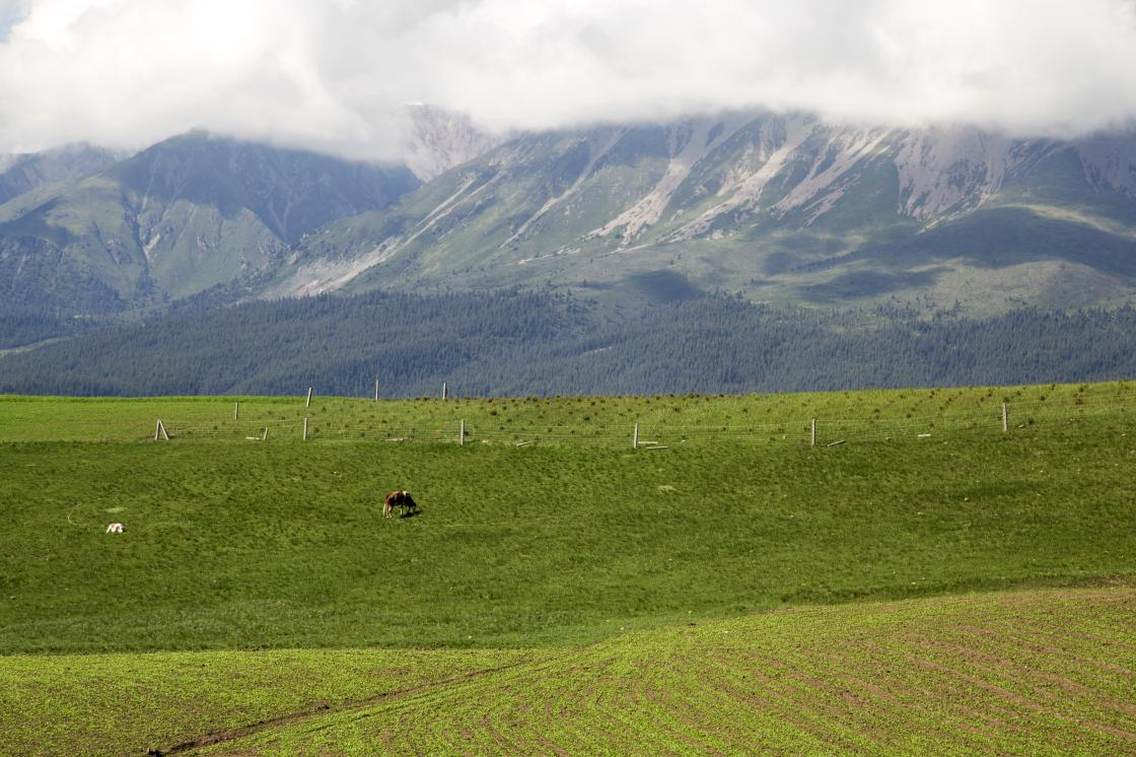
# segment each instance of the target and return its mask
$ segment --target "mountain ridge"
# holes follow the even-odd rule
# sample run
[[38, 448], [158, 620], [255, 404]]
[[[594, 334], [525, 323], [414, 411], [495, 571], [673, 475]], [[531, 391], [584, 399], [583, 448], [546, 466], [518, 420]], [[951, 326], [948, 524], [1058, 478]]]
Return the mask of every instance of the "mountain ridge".
[[[1011, 138], [964, 128], [912, 130], [833, 126], [811, 116], [743, 113], [660, 125], [631, 125], [519, 136], [442, 175], [389, 208], [329, 224], [296, 246], [289, 265], [266, 294], [277, 296], [400, 285], [482, 286], [547, 281], [577, 288], [587, 282], [617, 285], [629, 275], [671, 268], [705, 288], [728, 287], [765, 300], [769, 289], [783, 289], [774, 299], [808, 301], [800, 288], [825, 283], [814, 276], [803, 282], [776, 273], [902, 238], [917, 246], [921, 234], [984, 211], [1017, 210], [1084, 232], [1086, 243], [1101, 233], [1128, 242], [1136, 229], [1136, 146], [1134, 135], [1097, 135], [1082, 142]], [[1068, 276], [1085, 280], [1104, 275], [1119, 295], [1069, 305], [1130, 301], [1136, 281], [1060, 255], [1026, 262], [1043, 271], [1060, 262]], [[981, 279], [981, 266], [948, 264], [953, 275]], [[994, 212], [983, 217], [999, 228], [1011, 223]], [[945, 306], [957, 282], [936, 293]], [[932, 250], [933, 261], [964, 250]], [[701, 262], [677, 264], [666, 259], [686, 256]], [[521, 270], [535, 265], [545, 269], [533, 276]]]
[[[32, 175], [0, 211], [0, 290], [14, 306], [91, 314], [151, 307], [221, 287], [245, 297], [273, 298], [400, 287], [436, 289], [552, 286], [610, 300], [638, 301], [717, 291], [739, 292], [751, 301], [830, 306], [872, 305], [895, 300], [993, 313], [1031, 304], [1047, 307], [1114, 306], [1136, 301], [1136, 275], [1127, 261], [1136, 258], [1136, 133], [1097, 134], [1073, 141], [1016, 138], [965, 127], [908, 129], [832, 124], [809, 114], [742, 111], [661, 123], [612, 124], [572, 130], [493, 136], [462, 115], [413, 104], [408, 166], [379, 166], [197, 133], [173, 137], [125, 159], [91, 158], [95, 172], [57, 166], [44, 156], [35, 158], [48, 168]], [[0, 174], [7, 176], [30, 159], [25, 155]]]
[[0, 205], [20, 196], [48, 185], [82, 178], [105, 170], [124, 157], [123, 154], [88, 144], [78, 143], [37, 153], [17, 154], [0, 156]]
[[35, 306], [37, 292], [56, 308], [66, 308], [69, 301], [100, 304], [103, 311], [179, 298], [267, 270], [300, 236], [336, 218], [383, 206], [419, 184], [407, 168], [354, 163], [303, 151], [277, 148], [195, 132], [168, 139], [94, 173], [64, 184], [45, 194], [32, 192], [19, 195], [0, 208], [0, 281], [10, 301]]

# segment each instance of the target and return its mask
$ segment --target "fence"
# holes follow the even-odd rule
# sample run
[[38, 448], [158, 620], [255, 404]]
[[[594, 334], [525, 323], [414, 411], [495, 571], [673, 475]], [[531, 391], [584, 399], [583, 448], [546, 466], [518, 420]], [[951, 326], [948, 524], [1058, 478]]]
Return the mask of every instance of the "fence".
[[595, 446], [655, 449], [722, 442], [783, 443], [822, 447], [851, 443], [879, 442], [1032, 432], [1057, 433], [1090, 423], [1116, 426], [1117, 433], [1124, 433], [1133, 416], [1126, 401], [1106, 398], [987, 403], [986, 407], [957, 412], [885, 414], [878, 412], [858, 417], [827, 417], [821, 414], [756, 422], [681, 423], [653, 417], [636, 421], [598, 417], [588, 422], [552, 423], [529, 420], [516, 424], [489, 417], [456, 417], [417, 423], [401, 418], [383, 420], [334, 416], [263, 419], [234, 417], [207, 423], [159, 419], [154, 439], [274, 442], [366, 441], [384, 443], [480, 444]]

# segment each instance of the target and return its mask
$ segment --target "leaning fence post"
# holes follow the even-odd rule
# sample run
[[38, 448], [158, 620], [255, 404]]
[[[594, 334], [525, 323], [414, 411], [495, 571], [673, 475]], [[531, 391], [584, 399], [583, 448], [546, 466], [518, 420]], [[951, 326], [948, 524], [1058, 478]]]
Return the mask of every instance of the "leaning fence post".
[[305, 407], [309, 407], [312, 399], [313, 393], [313, 387], [309, 387], [307, 391], [307, 395]]
[[1008, 433], [1008, 406], [1006, 402], [1002, 402], [1002, 429], [1003, 433]]
[[308, 426], [309, 420], [306, 416], [303, 420], [303, 426], [302, 439], [307, 442], [308, 436]]
[[816, 444], [817, 419], [813, 418], [810, 425], [810, 446], [815, 448]]
[[161, 420], [157, 418], [154, 435], [154, 440], [155, 442], [159, 441], [159, 438], [161, 430]]

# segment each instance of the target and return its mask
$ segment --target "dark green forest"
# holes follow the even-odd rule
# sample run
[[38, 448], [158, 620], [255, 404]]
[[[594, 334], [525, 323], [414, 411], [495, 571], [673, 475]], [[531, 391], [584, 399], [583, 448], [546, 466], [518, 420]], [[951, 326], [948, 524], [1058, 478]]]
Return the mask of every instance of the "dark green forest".
[[69, 329], [67, 322], [55, 316], [34, 312], [13, 312], [6, 314], [0, 313], [0, 350], [28, 345], [67, 333]]
[[[384, 396], [430, 396], [446, 381], [455, 395], [515, 395], [754, 392], [908, 386], [1004, 384], [1100, 380], [1136, 377], [1136, 309], [1064, 313], [1025, 309], [984, 320], [949, 314], [930, 316], [903, 307], [829, 311], [757, 305], [720, 295], [634, 308], [611, 308], [563, 294], [504, 290], [492, 293], [419, 294], [380, 292], [354, 297], [328, 296], [216, 308], [207, 302], [187, 303], [149, 321], [108, 327], [0, 359], [0, 392], [73, 395], [292, 394], [314, 385], [324, 394], [366, 396], [378, 376]], [[30, 319], [19, 328], [49, 334], [55, 324]]]

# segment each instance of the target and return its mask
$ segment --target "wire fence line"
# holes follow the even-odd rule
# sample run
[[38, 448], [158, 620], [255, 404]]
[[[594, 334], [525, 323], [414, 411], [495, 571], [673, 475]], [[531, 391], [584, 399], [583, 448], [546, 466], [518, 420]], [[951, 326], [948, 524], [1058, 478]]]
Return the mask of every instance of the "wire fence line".
[[[1129, 402], [1113, 398], [1067, 399], [1006, 403], [1007, 416], [1004, 424], [1002, 402], [961, 412], [883, 414], [879, 411], [859, 417], [826, 417], [822, 414], [758, 422], [671, 422], [654, 417], [636, 421], [599, 418], [587, 422], [551, 423], [526, 419], [519, 423], [481, 417], [441, 419], [418, 423], [395, 420], [311, 416], [304, 418], [201, 421], [178, 423], [176, 419], [162, 419], [162, 429], [173, 440], [226, 440], [256, 442], [366, 441], [380, 443], [484, 444], [635, 447], [649, 449], [681, 444], [705, 444], [719, 441], [782, 442], [818, 446], [857, 442], [921, 439], [968, 434], [1019, 433], [1023, 430], [1051, 432], [1071, 431], [1088, 422], [1114, 422], [1123, 433], [1136, 417]], [[154, 439], [165, 437], [152, 430]]]

